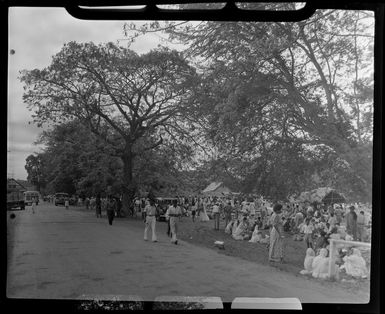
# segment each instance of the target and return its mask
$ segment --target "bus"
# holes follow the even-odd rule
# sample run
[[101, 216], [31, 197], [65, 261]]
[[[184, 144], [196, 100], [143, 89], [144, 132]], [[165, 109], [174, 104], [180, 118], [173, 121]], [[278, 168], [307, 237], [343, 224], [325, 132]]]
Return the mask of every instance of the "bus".
[[39, 192], [35, 191], [27, 191], [25, 192], [24, 193], [24, 197], [25, 205], [29, 205], [28, 206], [32, 205], [32, 202], [35, 197], [36, 203], [36, 205], [38, 205], [40, 196]]
[[55, 206], [62, 205], [66, 204], [65, 203], [65, 201], [68, 197], [69, 199], [69, 195], [70, 194], [66, 193], [60, 192], [62, 193], [55, 193], [54, 198], [54, 202]]

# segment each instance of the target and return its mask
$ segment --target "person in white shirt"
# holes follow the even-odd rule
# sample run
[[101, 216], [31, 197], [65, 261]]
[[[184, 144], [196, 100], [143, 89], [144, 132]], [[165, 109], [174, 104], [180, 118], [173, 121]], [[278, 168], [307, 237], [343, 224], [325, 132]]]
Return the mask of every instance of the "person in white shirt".
[[251, 202], [249, 205], [250, 215], [254, 215], [255, 217], [256, 213], [256, 209], [255, 202]]
[[329, 216], [328, 222], [330, 225], [330, 227], [334, 227], [338, 221], [337, 222], [337, 218], [335, 214], [334, 213], [330, 213], [330, 218]]
[[151, 229], [152, 233], [152, 240], [153, 242], [157, 242], [157, 238], [155, 230], [156, 222], [156, 209], [154, 200], [151, 199], [149, 203], [146, 207], [145, 227], [144, 234], [144, 240], [147, 241], [149, 237], [147, 237], [149, 229]]
[[304, 219], [304, 216], [301, 211], [299, 211], [295, 214], [294, 219], [295, 224], [294, 228], [297, 230], [302, 223]]
[[242, 214], [247, 215], [249, 213], [249, 209], [250, 209], [249, 203], [245, 202], [242, 207]]
[[304, 237], [304, 241], [306, 242], [307, 248], [313, 248], [312, 238], [312, 234], [314, 230], [314, 226], [312, 221], [310, 220], [312, 219], [307, 218], [303, 227]]
[[364, 211], [361, 210], [359, 214], [357, 216], [357, 237], [359, 241], [365, 241], [367, 237], [366, 230], [367, 219], [366, 219]]
[[171, 243], [177, 244], [178, 243], [177, 236], [177, 223], [178, 219], [177, 218], [181, 216], [182, 213], [180, 208], [177, 204], [177, 200], [174, 200], [172, 205], [168, 207], [166, 214], [166, 218], [168, 218], [170, 223], [170, 228], [172, 239], [171, 238]]
[[32, 213], [34, 214], [36, 210], [36, 200], [35, 196], [32, 200]]
[[217, 203], [215, 203], [213, 207], [212, 214], [213, 212], [214, 218], [214, 228], [215, 230], [219, 230], [220, 216], [220, 211], [219, 204]]

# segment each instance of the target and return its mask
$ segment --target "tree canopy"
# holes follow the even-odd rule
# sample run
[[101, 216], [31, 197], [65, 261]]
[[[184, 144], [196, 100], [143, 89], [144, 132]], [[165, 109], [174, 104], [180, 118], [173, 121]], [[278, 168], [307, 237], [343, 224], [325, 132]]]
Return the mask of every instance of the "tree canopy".
[[[97, 180], [95, 174], [96, 164], [106, 171], [101, 174], [106, 179], [110, 173], [122, 190], [132, 197], [138, 188], [175, 191], [182, 185], [191, 193], [203, 188], [211, 180], [224, 181], [235, 190], [247, 193], [255, 192], [277, 199], [284, 199], [290, 194], [326, 185], [341, 191], [352, 199], [367, 200], [371, 198], [372, 171], [373, 87], [373, 18], [371, 12], [333, 10], [319, 10], [307, 21], [263, 23], [249, 22], [153, 22], [138, 28], [133, 24], [125, 24], [124, 30], [130, 42], [142, 34], [162, 31], [170, 43], [183, 44], [183, 53], [161, 47], [140, 56], [128, 48], [109, 43], [97, 45], [90, 43], [68, 43], [53, 57], [51, 65], [43, 70], [22, 71], [21, 80], [25, 85], [24, 100], [34, 112], [34, 121], [39, 124], [47, 123], [64, 124], [69, 129], [72, 121], [82, 124], [85, 129], [79, 133], [89, 141], [81, 147], [88, 155], [80, 169], [90, 169], [89, 173], [72, 170], [70, 175], [79, 176], [75, 181], [83, 187]], [[106, 146], [106, 157], [98, 156], [90, 143]], [[91, 162], [96, 155], [102, 159], [101, 164]], [[109, 163], [116, 158], [115, 168], [110, 170]], [[65, 153], [68, 159], [72, 158], [68, 146]], [[87, 132], [92, 132], [95, 137], [91, 141]], [[289, 8], [292, 4], [282, 4], [275, 4]]]
[[[217, 151], [217, 155], [224, 163], [245, 180], [249, 173], [258, 177], [254, 170], [260, 168], [268, 169], [268, 163], [272, 164], [272, 154], [287, 155], [280, 147], [289, 152], [294, 150], [302, 156], [317, 156], [313, 151], [323, 152], [324, 156], [319, 158], [334, 158], [333, 165], [343, 165], [351, 181], [348, 188], [350, 196], [356, 194], [359, 185], [360, 195], [371, 195], [372, 170], [373, 66], [373, 28], [368, 27], [373, 21], [372, 13], [367, 12], [332, 10], [319, 10], [309, 20], [293, 23], [285, 22], [267, 23], [245, 22], [208, 22], [191, 23], [169, 22], [162, 25], [148, 25], [138, 30], [126, 25], [126, 30], [136, 30], [137, 34], [162, 30], [167, 33], [172, 41], [186, 45], [185, 54], [192, 60], [197, 60], [196, 65], [203, 74], [204, 85], [197, 93], [201, 105], [202, 119], [206, 126], [207, 136]], [[282, 175], [288, 168], [297, 166], [294, 159], [279, 170]], [[289, 178], [275, 178], [287, 182], [286, 186], [292, 186]], [[341, 176], [336, 167], [334, 176]], [[272, 178], [274, 174], [267, 170], [267, 174]], [[295, 185], [294, 189], [300, 189], [304, 186]], [[289, 6], [293, 4], [278, 4]]]
[[128, 204], [129, 193], [133, 194], [136, 187], [135, 177], [133, 176], [134, 158], [157, 147], [173, 136], [183, 122], [182, 113], [187, 104], [188, 97], [191, 93], [191, 85], [196, 79], [196, 72], [177, 51], [161, 48], [139, 55], [129, 49], [111, 43], [101, 44], [70, 42], [63, 47], [60, 52], [53, 56], [51, 65], [41, 70], [23, 71], [20, 78], [25, 85], [24, 100], [33, 114], [34, 122], [40, 125], [47, 123], [58, 124], [75, 120], [81, 123], [111, 147], [115, 154], [121, 158], [123, 163], [123, 176], [126, 199], [125, 204]]

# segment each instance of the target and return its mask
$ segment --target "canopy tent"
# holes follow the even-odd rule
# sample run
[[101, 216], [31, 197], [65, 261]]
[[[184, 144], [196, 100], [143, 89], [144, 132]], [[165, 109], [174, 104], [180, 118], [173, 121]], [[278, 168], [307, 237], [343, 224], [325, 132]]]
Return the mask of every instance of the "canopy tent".
[[205, 196], [215, 196], [219, 197], [226, 196], [230, 194], [231, 194], [231, 190], [222, 183], [224, 182], [211, 182], [201, 193]]
[[324, 196], [332, 190], [331, 188], [325, 187], [320, 187], [322, 188], [315, 189], [308, 191], [302, 192], [299, 196], [297, 200], [301, 202], [317, 203], [321, 203]]
[[345, 197], [341, 194], [337, 192], [333, 189], [328, 187], [323, 187], [309, 191], [302, 192], [297, 199], [297, 201], [301, 202], [318, 203], [323, 203], [327, 204], [340, 203], [345, 202]]
[[346, 202], [346, 200], [344, 196], [340, 194], [333, 190], [332, 189], [322, 200], [322, 202], [326, 204], [331, 204], [342, 203]]

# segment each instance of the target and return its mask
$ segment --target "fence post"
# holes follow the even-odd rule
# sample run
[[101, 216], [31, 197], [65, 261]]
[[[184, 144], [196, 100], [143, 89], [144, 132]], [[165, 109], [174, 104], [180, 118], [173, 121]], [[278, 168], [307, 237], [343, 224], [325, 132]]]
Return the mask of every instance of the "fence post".
[[352, 246], [361, 247], [371, 247], [371, 243], [362, 242], [354, 241], [349, 241], [333, 239], [330, 239], [329, 258], [328, 276], [330, 279], [332, 272], [332, 268], [335, 260], [333, 255], [335, 250], [334, 249], [335, 245], [339, 244], [343, 244]]
[[329, 258], [328, 276], [328, 278], [331, 278], [332, 276], [333, 257], [332, 256], [334, 252], [334, 239], [331, 239], [330, 241]]

